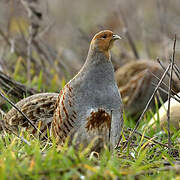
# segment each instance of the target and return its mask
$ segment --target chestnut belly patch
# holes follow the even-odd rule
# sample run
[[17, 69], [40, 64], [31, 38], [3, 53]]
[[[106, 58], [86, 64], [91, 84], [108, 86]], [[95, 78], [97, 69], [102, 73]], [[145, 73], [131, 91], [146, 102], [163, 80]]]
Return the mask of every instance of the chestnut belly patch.
[[111, 117], [109, 113], [107, 113], [104, 109], [100, 108], [96, 111], [92, 111], [90, 115], [87, 119], [87, 122], [86, 127], [88, 131], [97, 129], [100, 130], [105, 129], [109, 129], [110, 127], [111, 121]]

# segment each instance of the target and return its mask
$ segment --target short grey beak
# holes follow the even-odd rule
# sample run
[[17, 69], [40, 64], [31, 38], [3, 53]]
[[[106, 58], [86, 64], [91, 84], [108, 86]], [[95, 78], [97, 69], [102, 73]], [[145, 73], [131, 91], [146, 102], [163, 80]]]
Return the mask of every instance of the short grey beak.
[[113, 40], [123, 39], [118, 35], [115, 35], [114, 33], [113, 38]]

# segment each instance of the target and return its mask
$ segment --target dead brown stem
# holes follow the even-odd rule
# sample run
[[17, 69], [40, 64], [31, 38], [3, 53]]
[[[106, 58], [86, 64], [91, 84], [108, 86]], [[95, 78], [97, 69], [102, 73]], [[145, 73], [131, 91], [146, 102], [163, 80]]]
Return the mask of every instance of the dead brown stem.
[[173, 69], [175, 57], [175, 53], [176, 41], [176, 36], [175, 34], [173, 49], [172, 60], [170, 66], [170, 76], [169, 81], [168, 96], [168, 105], [167, 114], [168, 130], [168, 146], [169, 152], [170, 154], [172, 144], [171, 140], [170, 127], [170, 103], [171, 97], [172, 81]]
[[167, 68], [166, 69], [166, 70], [162, 76], [154, 91], [145, 107], [144, 110], [141, 115], [137, 122], [135, 127], [132, 132], [131, 132], [129, 137], [125, 144], [124, 143], [123, 150], [127, 145], [127, 144], [131, 142], [133, 136], [138, 127], [140, 122], [144, 116], [144, 115], [148, 108], [150, 104], [158, 89], [166, 75], [170, 67], [170, 65], [169, 64]]

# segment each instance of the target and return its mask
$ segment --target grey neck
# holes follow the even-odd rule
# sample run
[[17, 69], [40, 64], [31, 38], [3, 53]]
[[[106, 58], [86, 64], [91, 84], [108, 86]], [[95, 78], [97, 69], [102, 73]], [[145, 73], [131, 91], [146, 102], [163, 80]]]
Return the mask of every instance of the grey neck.
[[100, 51], [89, 51], [87, 58], [85, 63], [76, 77], [78, 78], [85, 79], [89, 81], [94, 82], [94, 84], [103, 84], [105, 80], [106, 82], [107, 80], [106, 84], [110, 84], [115, 82], [114, 75], [114, 69], [111, 61], [109, 57], [109, 60], [106, 55]]
[[107, 56], [102, 52], [98, 50], [94, 50], [92, 51], [90, 47], [86, 61], [81, 70], [82, 71], [84, 71], [87, 67], [88, 69], [92, 67], [92, 66], [96, 66], [100, 64], [109, 63], [107, 64], [111, 63], [110, 57], [110, 55], [108, 59]]

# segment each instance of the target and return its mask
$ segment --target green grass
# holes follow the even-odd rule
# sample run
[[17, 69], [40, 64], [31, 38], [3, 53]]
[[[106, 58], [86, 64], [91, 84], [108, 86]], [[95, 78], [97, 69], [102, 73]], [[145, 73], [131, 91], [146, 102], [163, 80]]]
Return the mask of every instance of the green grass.
[[[173, 166], [174, 158], [168, 154], [168, 150], [160, 145], [151, 143], [151, 141], [144, 139], [146, 138], [136, 135], [133, 139], [134, 147], [128, 146], [127, 149], [121, 152], [121, 148], [113, 153], [108, 150], [107, 148], [97, 156], [89, 153], [89, 151], [76, 150], [71, 146], [66, 145], [59, 151], [54, 143], [42, 143], [37, 139], [26, 133], [25, 137], [31, 144], [30, 146], [22, 142], [15, 136], [11, 134], [5, 134], [0, 139], [0, 171], [1, 179], [67, 179], [114, 179], [118, 178], [123, 179], [155, 179], [153, 178], [162, 179], [173, 179], [179, 176], [174, 170], [168, 171], [163, 171], [164, 163], [166, 161]], [[151, 137], [158, 136], [158, 139], [163, 143], [167, 143], [167, 134], [159, 134], [151, 129], [144, 128], [144, 123], [148, 123], [146, 118], [146, 122], [142, 122], [139, 129], [142, 133]], [[180, 137], [180, 131], [172, 136], [173, 143], [178, 149], [177, 137]], [[130, 123], [127, 118], [125, 121], [125, 126], [128, 127]]]
[[[23, 135], [31, 144], [30, 146], [26, 144], [12, 134], [1, 135], [0, 142], [0, 179], [76, 179], [144, 179], [176, 179], [180, 178], [180, 172], [176, 172], [175, 170], [164, 170], [163, 168], [168, 167], [163, 163], [168, 162], [173, 168], [175, 160], [178, 156], [174, 157], [169, 155], [168, 149], [158, 144], [154, 144], [151, 140], [145, 139], [144, 135], [151, 137], [158, 137], [155, 139], [166, 145], [168, 140], [166, 130], [163, 134], [157, 121], [158, 128], [155, 130], [146, 126], [153, 114], [150, 110], [141, 122], [138, 131], [142, 133], [142, 137], [136, 134], [133, 138], [133, 144], [127, 146], [127, 149], [123, 150], [120, 148], [114, 152], [109, 152], [108, 148], [105, 148], [104, 151], [99, 154], [93, 154], [86, 150], [76, 150], [71, 146], [66, 145], [59, 151], [55, 143], [42, 143], [37, 139], [28, 134]], [[50, 91], [53, 90], [43, 86], [43, 75], [41, 71], [38, 77], [35, 77], [33, 83], [38, 89], [45, 88]], [[176, 149], [180, 149], [180, 145], [178, 141], [180, 137], [180, 131], [173, 130], [172, 139], [172, 143]], [[132, 128], [135, 126], [135, 122], [133, 118], [128, 118], [124, 115], [125, 124], [125, 128]], [[18, 74], [18, 65], [14, 74], [15, 79], [19, 79]], [[57, 78], [55, 74], [51, 87], [56, 84]], [[127, 139], [128, 134], [126, 132], [123, 136], [123, 142]], [[66, 81], [62, 81], [62, 87]], [[156, 111], [158, 111], [158, 107], [156, 105]]]

